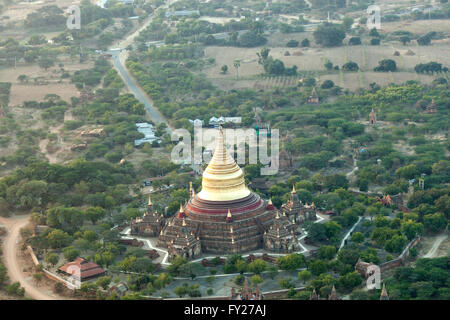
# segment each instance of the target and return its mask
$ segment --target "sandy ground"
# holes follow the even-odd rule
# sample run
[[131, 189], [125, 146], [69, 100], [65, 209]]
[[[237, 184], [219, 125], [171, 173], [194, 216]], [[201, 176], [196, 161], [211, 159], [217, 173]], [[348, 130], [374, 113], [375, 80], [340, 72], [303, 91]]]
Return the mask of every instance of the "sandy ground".
[[[0, 81], [5, 82], [11, 82], [12, 84], [10, 99], [10, 106], [18, 105], [26, 101], [34, 100], [38, 101], [42, 101], [46, 94], [53, 93], [58, 95], [64, 100], [70, 102], [70, 98], [73, 96], [79, 97], [79, 93], [74, 84], [70, 83], [70, 79], [65, 79], [61, 80], [61, 72], [58, 66], [52, 67], [46, 71], [40, 68], [35, 64], [30, 65], [22, 63], [14, 69], [13, 67], [0, 69]], [[91, 68], [94, 62], [78, 63], [72, 63], [68, 57], [62, 57], [59, 62], [64, 63], [64, 70], [72, 74], [76, 70]], [[17, 77], [23, 74], [29, 78], [28, 82], [20, 83]], [[49, 84], [38, 85], [33, 81], [37, 78]]]
[[51, 5], [56, 5], [63, 10], [67, 9], [71, 4], [75, 5], [80, 3], [82, 1], [76, 0], [37, 0], [39, 1], [30, 2], [26, 1], [18, 2], [8, 7], [8, 8], [0, 17], [10, 17], [5, 21], [12, 22], [20, 22], [26, 19], [27, 15], [31, 13], [44, 6]]
[[448, 237], [448, 232], [446, 233], [440, 234], [433, 236], [426, 236], [422, 237], [422, 239], [418, 248], [419, 250], [419, 257], [424, 258], [434, 258], [439, 257], [446, 256], [450, 254], [450, 241]]
[[450, 28], [450, 20], [441, 20], [435, 19], [437, 20], [426, 20], [406, 21], [386, 22], [382, 23], [381, 27], [382, 27], [381, 31], [388, 32], [392, 32], [398, 30], [403, 30], [408, 31], [419, 34], [424, 34], [432, 30], [438, 32], [448, 32]]
[[0, 223], [7, 228], [8, 233], [3, 242], [3, 261], [8, 271], [8, 275], [12, 283], [13, 282], [20, 282], [25, 291], [26, 296], [39, 300], [57, 300], [62, 298], [49, 291], [49, 289], [44, 284], [40, 284], [38, 288], [31, 278], [30, 265], [25, 262], [30, 260], [25, 255], [20, 249], [20, 229], [24, 227], [28, 224], [29, 215], [21, 215], [8, 218], [0, 217]]

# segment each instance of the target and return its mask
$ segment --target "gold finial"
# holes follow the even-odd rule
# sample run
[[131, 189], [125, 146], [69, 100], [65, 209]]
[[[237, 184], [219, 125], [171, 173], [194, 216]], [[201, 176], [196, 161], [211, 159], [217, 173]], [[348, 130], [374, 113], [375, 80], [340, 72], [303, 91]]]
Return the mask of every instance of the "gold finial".
[[234, 237], [232, 237], [232, 244], [236, 243], [235, 242]]
[[231, 225], [230, 229], [230, 233], [233, 233], [233, 227]]
[[285, 211], [283, 211], [283, 217], [286, 217]]
[[184, 218], [183, 218], [182, 222], [182, 226], [185, 227], [186, 226], [186, 222]]
[[150, 194], [149, 193], [148, 200], [148, 206], [152, 206], [152, 203]]
[[268, 204], [268, 205], [272, 205], [273, 203], [272, 204], [272, 199], [270, 197]]
[[279, 216], [279, 212], [277, 209], [276, 213], [276, 217], [274, 217], [278, 220], [280, 217]]
[[179, 212], [182, 213], [184, 213], [184, 209], [181, 203], [180, 204], [180, 208]]
[[295, 186], [296, 185], [293, 185], [291, 193], [296, 193]]
[[228, 209], [227, 218], [231, 218], [232, 217], [230, 209]]

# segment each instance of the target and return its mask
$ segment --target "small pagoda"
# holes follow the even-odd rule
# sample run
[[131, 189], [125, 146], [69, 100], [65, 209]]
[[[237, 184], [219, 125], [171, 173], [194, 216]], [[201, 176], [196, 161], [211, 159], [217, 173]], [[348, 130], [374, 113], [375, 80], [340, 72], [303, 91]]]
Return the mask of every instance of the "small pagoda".
[[165, 220], [166, 220], [162, 214], [158, 214], [157, 211], [153, 211], [153, 205], [149, 194], [148, 200], [147, 209], [143, 216], [144, 217], [139, 217], [131, 220], [130, 224], [131, 234], [134, 235], [152, 237], [157, 237], [160, 233], [162, 229], [165, 224]]

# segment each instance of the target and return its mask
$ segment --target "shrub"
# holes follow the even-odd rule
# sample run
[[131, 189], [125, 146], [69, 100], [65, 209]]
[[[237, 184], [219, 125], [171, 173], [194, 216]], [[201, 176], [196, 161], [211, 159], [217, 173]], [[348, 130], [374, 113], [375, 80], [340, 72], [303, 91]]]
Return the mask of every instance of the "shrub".
[[286, 46], [291, 48], [298, 47], [299, 43], [299, 41], [295, 40], [289, 40], [286, 45]]
[[345, 72], [346, 71], [358, 71], [359, 69], [359, 68], [358, 64], [352, 61], [350, 61], [346, 63], [342, 66], [342, 68]]

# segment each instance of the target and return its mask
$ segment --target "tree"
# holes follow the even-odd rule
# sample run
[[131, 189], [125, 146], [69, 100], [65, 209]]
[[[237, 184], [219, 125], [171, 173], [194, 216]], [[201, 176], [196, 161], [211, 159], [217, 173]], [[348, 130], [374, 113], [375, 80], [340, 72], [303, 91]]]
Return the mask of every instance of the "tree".
[[346, 16], [345, 16], [342, 21], [342, 25], [344, 29], [344, 30], [349, 31], [354, 22], [354, 19], [350, 17]]
[[345, 32], [342, 27], [343, 26], [328, 23], [324, 23], [315, 30], [313, 34], [316, 43], [321, 45], [325, 47], [331, 47], [338, 46], [342, 45], [342, 41], [346, 36]]
[[406, 36], [402, 36], [401, 35], [400, 40], [404, 46], [405, 45], [407, 44], [405, 43], [410, 43], [411, 41], [410, 37], [405, 35]]
[[389, 252], [396, 253], [400, 253], [403, 249], [406, 244], [407, 240], [408, 239], [404, 236], [398, 235], [394, 235], [392, 238], [386, 241], [385, 249]]
[[49, 243], [52, 248], [60, 248], [64, 247], [68, 245], [72, 242], [72, 237], [67, 233], [61, 230], [57, 229], [51, 231], [46, 237], [49, 242]]
[[250, 278], [251, 282], [255, 285], [258, 285], [264, 282], [264, 281], [259, 275], [255, 275]]
[[349, 45], [361, 45], [361, 41], [360, 37], [351, 37], [348, 42]]
[[373, 45], [380, 45], [380, 39], [378, 38], [373, 38], [370, 40], [370, 44]]
[[407, 236], [408, 240], [413, 240], [416, 236], [422, 234], [424, 230], [424, 227], [422, 223], [411, 221], [413, 220], [409, 220], [402, 223], [401, 228], [401, 232]]
[[361, 276], [357, 271], [353, 271], [353, 272], [348, 273], [338, 278], [338, 282], [339, 286], [348, 290], [358, 286], [362, 283], [362, 279], [363, 280]]
[[424, 216], [424, 220], [423, 223], [425, 228], [429, 231], [434, 232], [438, 232], [445, 229], [447, 226], [447, 220], [443, 214], [441, 213], [437, 213], [433, 214], [429, 214]]
[[310, 42], [308, 38], [306, 38], [302, 40], [300, 44], [302, 48], [303, 47], [310, 47]]
[[346, 63], [342, 66], [342, 68], [345, 72], [346, 71], [358, 71], [359, 69], [359, 68], [358, 64], [352, 61], [350, 61]]
[[301, 254], [293, 253], [285, 256], [281, 256], [277, 258], [276, 262], [281, 270], [290, 270], [292, 271], [297, 269], [301, 267], [305, 264], [305, 257]]
[[385, 59], [380, 61], [378, 66], [374, 68], [374, 71], [389, 72], [393, 72], [397, 70], [396, 63], [394, 60], [390, 59]]
[[358, 243], [362, 243], [364, 240], [364, 235], [360, 232], [356, 232], [352, 234], [351, 239], [354, 242]]
[[309, 280], [312, 276], [311, 273], [306, 270], [303, 270], [298, 273], [298, 280], [302, 281], [303, 283], [304, 285], [308, 279]]
[[38, 64], [40, 68], [42, 68], [46, 70], [51, 67], [54, 66], [54, 59], [47, 57], [42, 57], [38, 60]]
[[333, 69], [333, 63], [331, 61], [327, 60], [327, 61], [324, 65], [324, 67], [327, 68], [325, 69], [329, 71]]
[[248, 265], [248, 269], [249, 271], [258, 275], [266, 270], [268, 266], [267, 262], [261, 259], [256, 259]]
[[371, 29], [369, 33], [369, 36], [374, 37], [380, 37], [380, 35], [375, 27]]
[[239, 69], [241, 64], [240, 60], [234, 60], [233, 65], [235, 67], [236, 71], [236, 77], [238, 80], [239, 76], [238, 69]]
[[106, 216], [106, 210], [100, 207], [91, 207], [87, 209], [86, 208], [85, 214], [87, 218], [88, 219], [94, 224], [96, 224], [96, 222]]
[[286, 47], [293, 48], [298, 47], [299, 43], [299, 41], [295, 40], [291, 39], [293, 40], [289, 40], [286, 45]]
[[105, 277], [100, 277], [96, 282], [97, 286], [101, 287], [105, 290], [106, 290], [111, 282], [112, 278], [109, 276], [103, 276]]
[[228, 71], [228, 66], [227, 65], [223, 65], [221, 68], [221, 72], [222, 74], [226, 74]]
[[43, 274], [41, 273], [34, 273], [33, 276], [33, 278], [36, 283], [37, 284], [38, 284], [42, 281], [43, 277]]
[[308, 268], [311, 272], [313, 275], [318, 276], [328, 271], [327, 266], [327, 265], [324, 261], [320, 260], [315, 260], [309, 264]]
[[327, 246], [322, 246], [319, 248], [318, 255], [321, 259], [329, 260], [333, 258], [335, 256], [336, 252], [336, 247], [332, 246], [329, 246], [325, 245]]
[[264, 48], [260, 50], [262, 51], [256, 53], [258, 57], [258, 64], [259, 64], [264, 66], [266, 61], [269, 57], [270, 49], [268, 48]]
[[27, 81], [28, 77], [27, 75], [22, 74], [20, 75], [19, 75], [17, 79], [22, 83], [26, 81]]
[[44, 261], [53, 266], [54, 266], [58, 263], [59, 259], [59, 256], [55, 253], [48, 253], [45, 257]]
[[188, 293], [188, 289], [187, 284], [182, 284], [184, 285], [178, 286], [174, 289], [174, 293], [179, 297], [181, 298], [187, 294]]
[[422, 36], [417, 39], [417, 43], [422, 46], [425, 46], [430, 44], [431, 42], [431, 36], [429, 34], [425, 34], [427, 35]]

